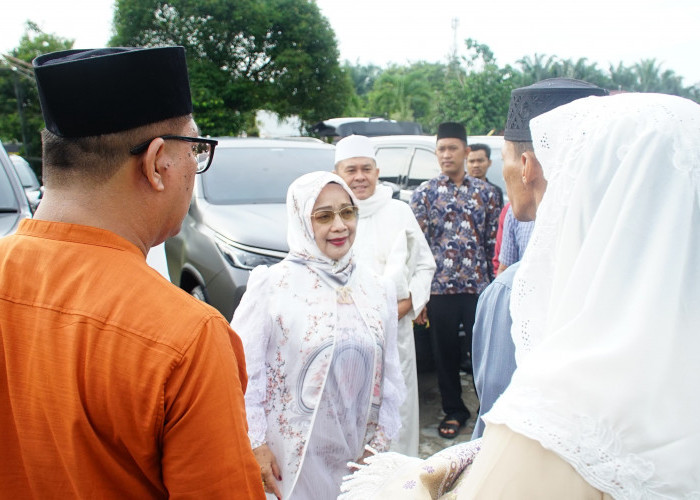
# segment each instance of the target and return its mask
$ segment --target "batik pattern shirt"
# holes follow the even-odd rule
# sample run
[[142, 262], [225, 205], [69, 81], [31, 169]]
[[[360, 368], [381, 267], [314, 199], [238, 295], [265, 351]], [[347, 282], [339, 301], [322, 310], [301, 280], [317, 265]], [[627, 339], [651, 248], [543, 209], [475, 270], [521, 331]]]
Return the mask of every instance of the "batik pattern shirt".
[[488, 285], [493, 278], [494, 272], [491, 261], [494, 251], [500, 209], [496, 192], [490, 185], [478, 179], [465, 176], [462, 186], [458, 186], [442, 173], [437, 177], [423, 183], [414, 192], [410, 204], [430, 246], [437, 266], [431, 285], [431, 294], [443, 295], [463, 293], [478, 294]]
[[499, 263], [507, 267], [521, 260], [523, 256], [534, 227], [534, 221], [518, 221], [513, 214], [512, 208], [510, 206], [504, 219], [502, 244], [499, 256]]

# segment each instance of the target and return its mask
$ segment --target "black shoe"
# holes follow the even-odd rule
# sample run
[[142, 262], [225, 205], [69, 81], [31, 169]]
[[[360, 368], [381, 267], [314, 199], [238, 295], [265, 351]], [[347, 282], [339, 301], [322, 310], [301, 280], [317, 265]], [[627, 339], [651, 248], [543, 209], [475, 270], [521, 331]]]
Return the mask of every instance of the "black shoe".
[[473, 370], [472, 363], [470, 358], [468, 358], [460, 363], [460, 370], [468, 374], [473, 375]]

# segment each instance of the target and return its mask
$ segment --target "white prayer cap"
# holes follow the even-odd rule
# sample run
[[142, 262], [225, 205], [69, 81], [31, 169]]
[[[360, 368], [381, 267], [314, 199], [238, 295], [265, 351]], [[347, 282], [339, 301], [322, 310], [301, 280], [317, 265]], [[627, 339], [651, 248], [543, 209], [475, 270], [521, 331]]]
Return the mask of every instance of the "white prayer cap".
[[376, 161], [374, 147], [367, 137], [360, 135], [351, 135], [342, 139], [336, 144], [335, 155], [335, 163], [336, 165], [341, 161], [351, 158], [362, 157], [367, 157]]

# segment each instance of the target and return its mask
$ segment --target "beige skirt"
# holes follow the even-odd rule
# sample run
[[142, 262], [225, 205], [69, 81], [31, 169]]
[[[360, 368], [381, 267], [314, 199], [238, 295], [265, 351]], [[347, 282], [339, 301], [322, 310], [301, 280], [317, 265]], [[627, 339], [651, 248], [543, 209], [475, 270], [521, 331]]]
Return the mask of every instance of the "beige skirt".
[[539, 442], [525, 437], [510, 430], [507, 426], [488, 424], [483, 437], [482, 447], [469, 472], [453, 489], [454, 496], [459, 499], [516, 500], [528, 499], [549, 500], [612, 500], [611, 496], [600, 491], [590, 485], [576, 472], [574, 468], [556, 454], [542, 447]]

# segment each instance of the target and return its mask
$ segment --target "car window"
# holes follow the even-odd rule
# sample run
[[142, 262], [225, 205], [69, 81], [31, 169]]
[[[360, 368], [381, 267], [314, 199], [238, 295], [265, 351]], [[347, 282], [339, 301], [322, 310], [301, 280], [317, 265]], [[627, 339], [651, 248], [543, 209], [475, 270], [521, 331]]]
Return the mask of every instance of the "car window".
[[21, 157], [13, 157], [12, 160], [23, 187], [28, 188], [39, 188], [40, 186], [37, 177], [29, 163]]
[[285, 203], [288, 186], [297, 178], [306, 173], [319, 170], [332, 171], [334, 166], [334, 150], [323, 148], [287, 148], [283, 147], [261, 148], [231, 148], [221, 147], [216, 150], [212, 165], [209, 170], [202, 175], [202, 179], [205, 198], [212, 204], [274, 203]]
[[440, 172], [439, 164], [435, 152], [420, 148], [416, 148], [410, 168], [408, 186], [414, 187], [429, 179], [436, 177]]
[[407, 171], [408, 164], [410, 157], [410, 149], [405, 147], [387, 147], [377, 149], [376, 154], [377, 165], [380, 170], [380, 179], [394, 183], [398, 183], [400, 176], [404, 176]]
[[16, 197], [6, 170], [0, 164], [0, 212], [17, 212], [19, 209], [18, 201]]

